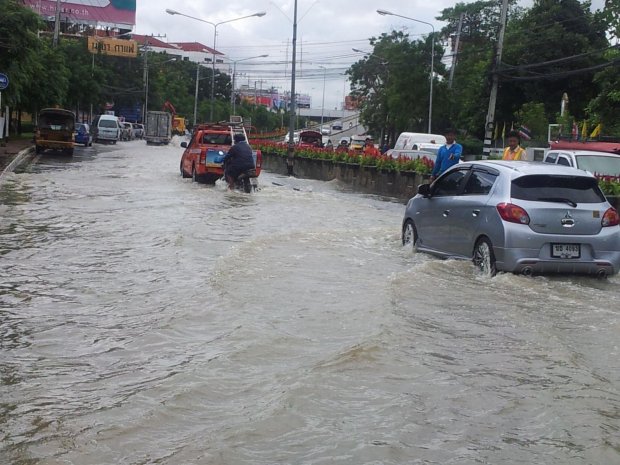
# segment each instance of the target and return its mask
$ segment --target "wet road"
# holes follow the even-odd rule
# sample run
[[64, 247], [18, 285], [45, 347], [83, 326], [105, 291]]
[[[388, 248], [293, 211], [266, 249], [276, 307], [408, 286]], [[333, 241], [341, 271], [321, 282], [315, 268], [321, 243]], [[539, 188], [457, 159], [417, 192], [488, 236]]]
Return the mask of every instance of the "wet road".
[[192, 183], [178, 176], [179, 147], [147, 147], [139, 141], [78, 151], [73, 159], [44, 157], [24, 172], [12, 175], [0, 190], [0, 463], [5, 464], [498, 464], [620, 464], [620, 280], [499, 276], [493, 279], [477, 277], [468, 263], [438, 260], [405, 252], [398, 242], [403, 205], [342, 191], [338, 184], [260, 176], [264, 189], [250, 196]]

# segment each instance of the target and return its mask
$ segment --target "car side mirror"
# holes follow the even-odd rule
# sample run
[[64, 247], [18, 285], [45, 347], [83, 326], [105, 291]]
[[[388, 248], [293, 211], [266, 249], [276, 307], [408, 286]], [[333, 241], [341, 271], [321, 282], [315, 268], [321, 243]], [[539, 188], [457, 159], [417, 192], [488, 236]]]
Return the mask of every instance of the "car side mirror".
[[180, 146], [183, 148], [187, 148], [188, 146], [187, 142], [181, 142]]
[[430, 198], [431, 194], [430, 184], [422, 184], [418, 186], [417, 194], [421, 195], [426, 198]]

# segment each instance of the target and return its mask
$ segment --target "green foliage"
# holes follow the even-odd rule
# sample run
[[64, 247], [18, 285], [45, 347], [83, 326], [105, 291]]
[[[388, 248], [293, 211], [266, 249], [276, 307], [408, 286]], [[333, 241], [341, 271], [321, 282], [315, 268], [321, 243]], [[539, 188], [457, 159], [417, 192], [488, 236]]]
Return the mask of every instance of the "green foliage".
[[598, 182], [601, 189], [606, 196], [620, 196], [620, 177], [604, 176], [600, 176]]
[[[573, 0], [536, 0], [533, 6], [518, 19], [510, 22], [507, 28], [501, 71], [502, 83], [498, 104], [501, 114], [505, 119], [514, 114], [527, 102], [543, 102], [547, 117], [553, 116], [559, 108], [563, 93], [568, 93], [570, 111], [579, 119], [584, 119], [586, 106], [597, 94], [598, 88], [592, 84], [592, 72], [588, 73], [570, 74], [575, 70], [583, 69], [598, 65], [606, 60], [600, 51], [609, 46], [605, 33], [605, 26], [590, 12], [589, 3]], [[546, 75], [554, 75], [550, 78], [540, 79]], [[574, 58], [566, 59], [577, 55], [581, 56]]]
[[525, 102], [517, 114], [517, 119], [519, 123], [528, 127], [532, 134], [533, 140], [541, 143], [546, 142], [548, 130], [549, 121], [546, 116], [544, 104], [535, 102]]
[[603, 19], [607, 25], [607, 29], [614, 38], [620, 39], [620, 0], [605, 0], [605, 7], [602, 13]]
[[[421, 131], [428, 126], [428, 104], [432, 38], [431, 34], [424, 40], [410, 40], [408, 36], [402, 32], [393, 31], [389, 34], [382, 34], [379, 38], [370, 38], [370, 44], [373, 48], [373, 52], [356, 63], [348, 70], [352, 85], [352, 93], [362, 101], [361, 118], [372, 134], [388, 136], [393, 142], [400, 132], [407, 130]], [[435, 48], [435, 75], [445, 75], [445, 66], [440, 62], [444, 51], [437, 42]], [[436, 95], [444, 95], [441, 91], [442, 83], [437, 83]], [[438, 96], [436, 105], [439, 106], [443, 99]]]
[[[610, 67], [596, 74], [593, 81], [600, 89], [599, 94], [591, 100], [588, 106], [588, 113], [597, 117], [598, 121], [603, 124], [603, 130], [606, 135], [620, 135], [620, 118], [617, 117], [620, 115], [620, 75], [618, 72], [618, 67]], [[620, 51], [614, 50], [608, 53], [608, 59], [620, 59]]]

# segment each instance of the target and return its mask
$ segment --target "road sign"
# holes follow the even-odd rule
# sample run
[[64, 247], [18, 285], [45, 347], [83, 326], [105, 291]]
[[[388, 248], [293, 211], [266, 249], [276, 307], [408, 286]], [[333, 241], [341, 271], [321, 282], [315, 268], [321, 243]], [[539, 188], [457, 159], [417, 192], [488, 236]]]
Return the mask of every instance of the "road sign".
[[2, 73], [0, 73], [0, 91], [5, 89], [8, 87], [9, 81], [9, 80], [8, 76]]

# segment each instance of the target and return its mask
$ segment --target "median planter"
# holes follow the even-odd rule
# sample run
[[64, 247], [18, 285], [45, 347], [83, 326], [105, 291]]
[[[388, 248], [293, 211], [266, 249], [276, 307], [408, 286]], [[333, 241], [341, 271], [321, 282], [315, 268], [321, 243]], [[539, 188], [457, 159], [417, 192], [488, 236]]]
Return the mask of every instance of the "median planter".
[[[325, 181], [338, 180], [349, 185], [355, 190], [367, 193], [392, 197], [405, 201], [416, 194], [418, 185], [423, 183], [428, 176], [412, 171], [396, 171], [392, 169], [381, 169], [373, 165], [363, 165], [342, 161], [335, 162], [331, 160], [319, 159], [304, 157], [294, 157], [294, 173], [296, 177]], [[263, 168], [276, 173], [286, 175], [286, 157], [274, 152], [263, 151]]]

